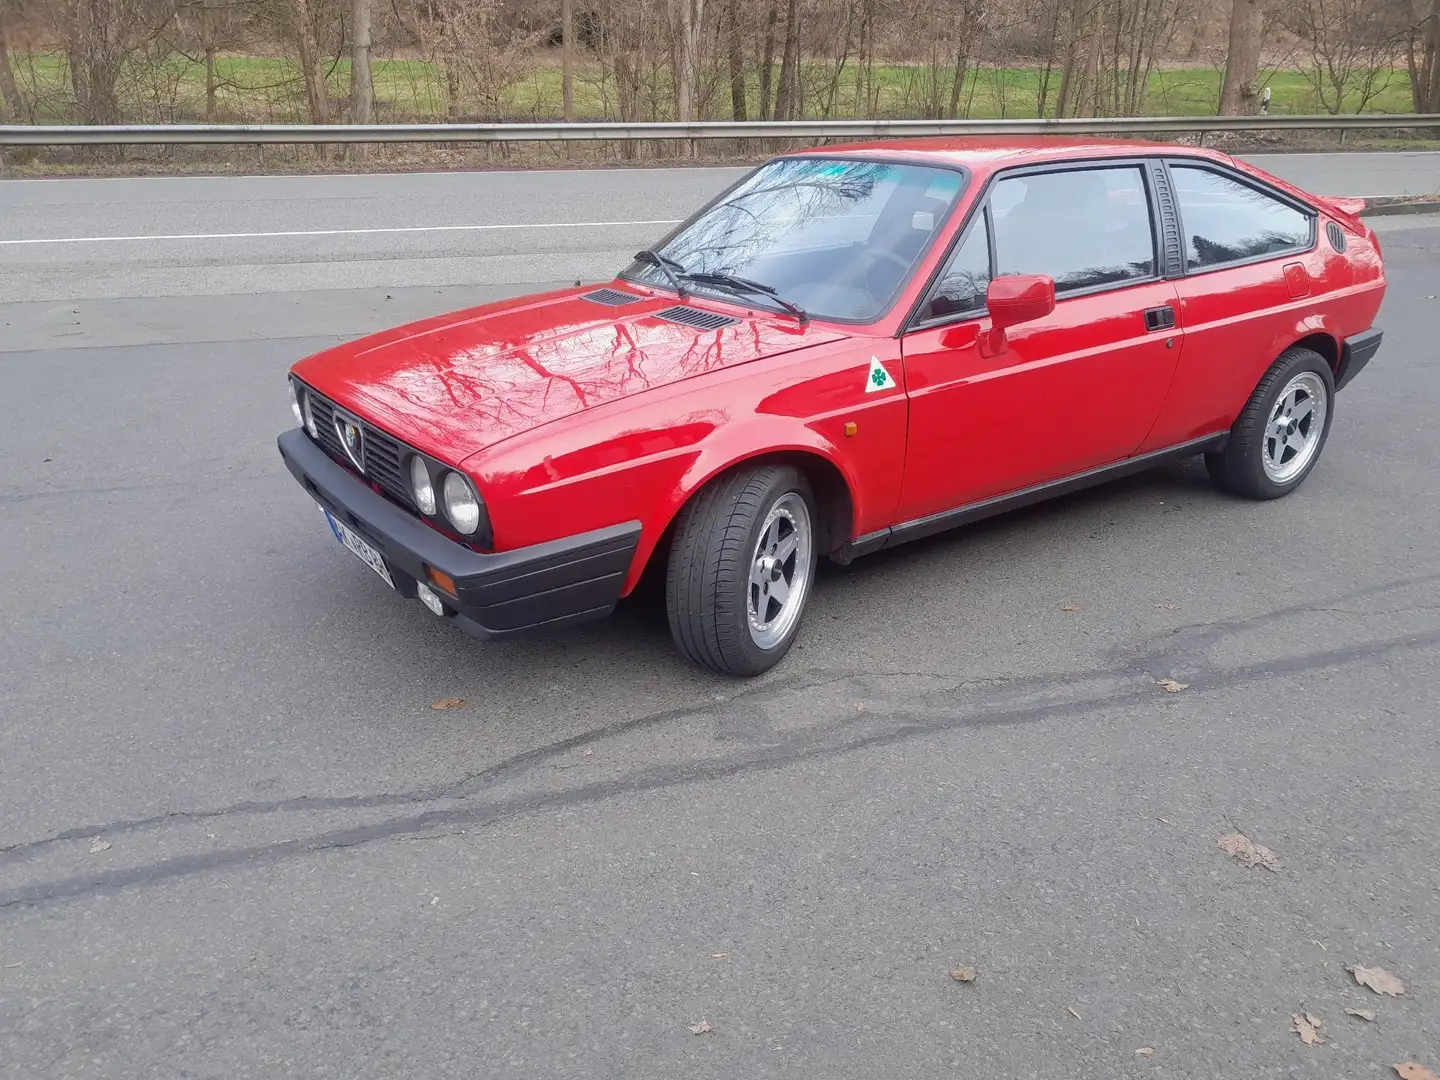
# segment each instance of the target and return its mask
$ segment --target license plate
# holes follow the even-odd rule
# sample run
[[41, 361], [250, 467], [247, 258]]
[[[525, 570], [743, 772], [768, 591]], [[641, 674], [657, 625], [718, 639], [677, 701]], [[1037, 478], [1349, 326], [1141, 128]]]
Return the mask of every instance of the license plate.
[[324, 507], [319, 507], [336, 539], [346, 548], [378, 574], [393, 590], [394, 582], [381, 554], [352, 530], [338, 520]]

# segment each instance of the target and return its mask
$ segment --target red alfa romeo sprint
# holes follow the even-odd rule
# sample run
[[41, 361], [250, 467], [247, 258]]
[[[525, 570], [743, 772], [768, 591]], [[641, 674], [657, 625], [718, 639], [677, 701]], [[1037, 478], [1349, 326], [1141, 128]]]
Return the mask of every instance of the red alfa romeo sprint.
[[1240, 496], [1269, 500], [1295, 491], [1317, 463], [1334, 416], [1336, 395], [1377, 352], [1382, 333], [1372, 325], [1386, 287], [1379, 246], [1354, 199], [1314, 197], [1223, 153], [1154, 144], [955, 139], [831, 148], [782, 156], [754, 169], [601, 287], [564, 289], [432, 318], [330, 349], [295, 364], [290, 383], [297, 428], [279, 436], [280, 453], [337, 538], [395, 590], [482, 639], [606, 616], [650, 568], [663, 579], [672, 635], [686, 657], [724, 673], [753, 676], [777, 664], [796, 638], [822, 555], [838, 562], [1175, 459], [1201, 454], [1218, 485]]

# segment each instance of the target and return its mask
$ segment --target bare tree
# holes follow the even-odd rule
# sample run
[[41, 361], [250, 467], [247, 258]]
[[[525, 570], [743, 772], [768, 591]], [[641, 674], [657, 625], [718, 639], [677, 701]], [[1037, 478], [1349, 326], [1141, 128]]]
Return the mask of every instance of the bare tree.
[[676, 34], [675, 88], [677, 118], [684, 123], [694, 119], [694, 100], [696, 89], [696, 72], [704, 14], [704, 0], [674, 0], [679, 16]]
[[52, 19], [62, 41], [77, 112], [82, 123], [114, 125], [123, 121], [117, 88], [125, 59], [141, 47], [156, 38], [171, 21], [176, 11], [176, 0], [49, 0], [44, 10]]
[[317, 124], [328, 123], [330, 119], [328, 90], [321, 67], [320, 50], [314, 12], [310, 0], [290, 0], [291, 29], [298, 53], [307, 106], [311, 122]]
[[1218, 111], [1220, 115], [1247, 115], [1256, 113], [1259, 93], [1258, 74], [1263, 41], [1264, 9], [1263, 0], [1233, 0], [1224, 73]]
[[1381, 9], [1371, 0], [1290, 0], [1282, 14], [1282, 20], [1288, 29], [1306, 43], [1308, 61], [1305, 74], [1321, 106], [1331, 114], [1339, 114], [1353, 101], [1355, 112], [1362, 111], [1388, 84], [1391, 74], [1390, 59], [1395, 50], [1394, 34]]
[[23, 109], [22, 101], [11, 63], [7, 33], [9, 21], [14, 15], [13, 9], [4, 0], [0, 0], [0, 119], [7, 122], [19, 118]]
[[1413, 110], [1418, 113], [1430, 113], [1440, 111], [1440, 0], [1414, 0], [1408, 6], [1404, 38], [1407, 67], [1411, 83]]
[[564, 120], [572, 124], [576, 118], [574, 103], [573, 80], [574, 50], [574, 34], [573, 0], [562, 0], [562, 107]]

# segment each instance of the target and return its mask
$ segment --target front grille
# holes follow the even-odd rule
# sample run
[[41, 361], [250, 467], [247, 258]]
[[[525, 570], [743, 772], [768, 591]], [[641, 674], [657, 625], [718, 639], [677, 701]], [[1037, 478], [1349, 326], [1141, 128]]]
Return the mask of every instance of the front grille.
[[[408, 448], [384, 432], [361, 419], [364, 444], [364, 475], [378, 485], [386, 495], [407, 509], [416, 509], [404, 476], [405, 460]], [[318, 435], [318, 443], [341, 464], [352, 467], [334, 423], [335, 404], [307, 387], [306, 392]]]
[[676, 305], [656, 313], [655, 317], [662, 320], [686, 325], [703, 330], [711, 330], [737, 323], [739, 320], [730, 316], [681, 305]]

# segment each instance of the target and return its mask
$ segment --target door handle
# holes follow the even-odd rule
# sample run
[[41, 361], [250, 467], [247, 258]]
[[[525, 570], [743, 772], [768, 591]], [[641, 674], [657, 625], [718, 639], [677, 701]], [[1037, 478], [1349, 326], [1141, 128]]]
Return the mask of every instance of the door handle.
[[1173, 329], [1176, 324], [1175, 311], [1171, 305], [1158, 306], [1144, 311], [1144, 319], [1147, 332], [1154, 332], [1162, 330]]

